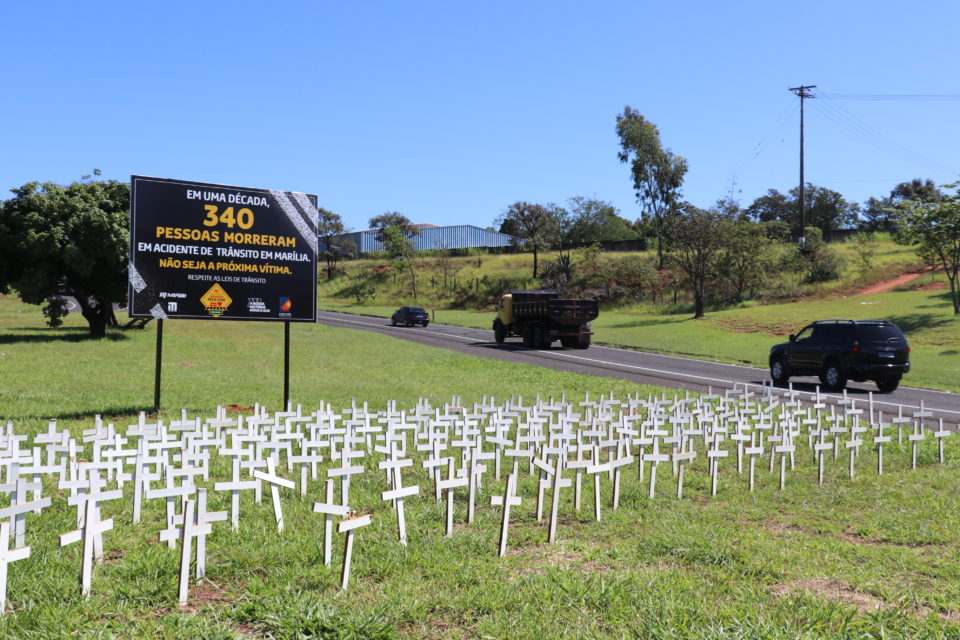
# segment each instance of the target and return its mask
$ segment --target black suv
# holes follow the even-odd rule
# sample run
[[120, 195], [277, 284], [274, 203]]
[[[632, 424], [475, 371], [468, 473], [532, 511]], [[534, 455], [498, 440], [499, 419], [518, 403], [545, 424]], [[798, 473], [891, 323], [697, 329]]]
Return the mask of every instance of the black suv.
[[421, 324], [426, 328], [429, 323], [429, 315], [422, 307], [408, 306], [402, 307], [392, 314], [391, 322], [393, 326], [400, 324], [404, 324], [407, 326], [412, 326], [416, 324]]
[[895, 324], [881, 320], [820, 320], [809, 325], [795, 335], [790, 335], [789, 342], [772, 346], [769, 360], [771, 377], [777, 385], [785, 384], [791, 376], [818, 375], [824, 387], [833, 390], [844, 389], [848, 378], [858, 382], [874, 380], [880, 391], [886, 393], [894, 391], [910, 368], [908, 343], [903, 333]]

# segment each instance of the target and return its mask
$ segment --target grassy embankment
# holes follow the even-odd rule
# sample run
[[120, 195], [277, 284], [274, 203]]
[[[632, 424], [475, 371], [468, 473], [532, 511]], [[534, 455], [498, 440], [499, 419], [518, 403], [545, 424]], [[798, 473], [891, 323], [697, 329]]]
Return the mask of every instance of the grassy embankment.
[[[888, 242], [879, 242], [872, 269], [865, 271], [857, 267], [853, 243], [834, 245], [844, 258], [845, 267], [841, 279], [833, 283], [807, 287], [804, 297], [796, 301], [767, 304], [750, 303], [722, 310], [708, 310], [706, 319], [692, 320], [692, 313], [681, 305], [640, 304], [604, 308], [594, 326], [594, 343], [766, 367], [770, 346], [814, 320], [825, 318], [883, 318], [897, 323], [907, 335], [912, 348], [911, 357], [914, 366], [905, 383], [909, 385], [960, 392], [960, 322], [952, 313], [945, 277], [941, 274], [927, 274], [899, 290], [866, 296], [856, 295], [860, 289], [918, 267], [910, 249]], [[396, 308], [395, 304], [409, 304], [398, 291], [384, 290], [384, 298], [363, 304], [335, 296], [337, 281], [320, 285], [321, 308], [388, 317]], [[441, 323], [490, 329], [493, 314], [490, 310], [449, 309], [437, 300], [435, 306], [427, 306]], [[495, 273], [505, 273], [505, 264], [516, 270], [523, 264], [530, 265], [530, 256], [484, 256], [483, 262], [492, 265], [487, 279], [493, 279]], [[476, 257], [463, 267], [477, 279]]]
[[[474, 525], [459, 525], [452, 539], [443, 538], [443, 510], [427, 495], [407, 501], [410, 547], [397, 545], [393, 515], [378, 493], [386, 488], [382, 474], [367, 473], [354, 483], [353, 503], [374, 513], [374, 525], [359, 531], [350, 590], [338, 593], [340, 541], [330, 569], [321, 565], [320, 517], [310, 511], [323, 489], [315, 482], [305, 500], [284, 489], [285, 533], [277, 534], [268, 498], [259, 506], [244, 495], [240, 532], [218, 523], [208, 543], [207, 580], [193, 587], [189, 607], [176, 608], [177, 553], [156, 541], [163, 519], [163, 504], [148, 502], [141, 527], [130, 525], [129, 499], [107, 504], [103, 516], [114, 518], [115, 528], [104, 535], [106, 560], [94, 569], [93, 596], [85, 602], [78, 589], [79, 548], [57, 548], [56, 535], [75, 528], [74, 512], [60, 495], [41, 516], [29, 516], [26, 534], [33, 556], [10, 565], [7, 614], [0, 620], [0, 637], [19, 639], [89, 637], [154, 638], [773, 638], [955, 638], [960, 636], [960, 493], [954, 490], [960, 465], [960, 441], [947, 440], [947, 465], [937, 465], [934, 444], [926, 442], [916, 471], [910, 471], [910, 449], [893, 441], [885, 453], [886, 474], [879, 477], [869, 471], [876, 458], [871, 448], [863, 452], [856, 481], [847, 479], [844, 457], [828, 465], [826, 486], [818, 487], [812, 460], [800, 454], [785, 491], [777, 491], [777, 475], [761, 471], [756, 493], [725, 463], [718, 497], [711, 498], [705, 456], [698, 457], [687, 474], [684, 500], [675, 500], [668, 465], [659, 476], [658, 498], [650, 501], [634, 474], [625, 474], [620, 509], [594, 522], [589, 490], [580, 513], [562, 501], [558, 544], [546, 545], [546, 527], [533, 516], [534, 479], [524, 477], [507, 559], [496, 558], [498, 512], [482, 505]], [[409, 407], [421, 394], [440, 401], [458, 393], [467, 402], [488, 395], [633, 392], [633, 385], [452, 354], [375, 335], [308, 325], [293, 327], [294, 355], [293, 398], [310, 406], [322, 398], [346, 407], [352, 397], [380, 408], [389, 398]], [[83, 340], [74, 316], [66, 329], [45, 329], [36, 308], [0, 299], [0, 418], [14, 418], [18, 432], [42, 430], [48, 417], [61, 416], [61, 427], [90, 428], [95, 411], [124, 428], [152, 397], [153, 329], [98, 342]], [[164, 397], [172, 418], [181, 406], [210, 415], [216, 404], [277, 403], [280, 394], [282, 329], [278, 324], [177, 321], [166, 325]], [[503, 487], [486, 481], [477, 502], [485, 506]], [[430, 486], [422, 468], [415, 464], [404, 482]], [[227, 508], [227, 496], [214, 494], [211, 509]], [[458, 522], [465, 510], [458, 496]]]

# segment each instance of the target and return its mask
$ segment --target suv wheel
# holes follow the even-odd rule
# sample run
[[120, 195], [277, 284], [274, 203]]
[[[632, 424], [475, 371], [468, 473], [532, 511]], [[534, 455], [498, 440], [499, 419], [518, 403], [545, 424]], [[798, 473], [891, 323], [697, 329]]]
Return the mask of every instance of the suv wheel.
[[502, 323], [498, 319], [494, 324], [494, 335], [496, 343], [503, 343], [505, 339], [506, 335], [506, 329]]
[[783, 385], [787, 383], [790, 376], [787, 370], [785, 363], [781, 357], [777, 357], [771, 361], [770, 368], [770, 373], [772, 381], [777, 385]]
[[892, 376], [890, 377], [882, 378], [877, 380], [876, 382], [879, 392], [888, 393], [895, 391], [898, 387], [901, 380], [901, 376]]
[[820, 379], [824, 387], [830, 390], [842, 390], [846, 385], [846, 378], [839, 364], [835, 361], [830, 361], [825, 364], [820, 376]]

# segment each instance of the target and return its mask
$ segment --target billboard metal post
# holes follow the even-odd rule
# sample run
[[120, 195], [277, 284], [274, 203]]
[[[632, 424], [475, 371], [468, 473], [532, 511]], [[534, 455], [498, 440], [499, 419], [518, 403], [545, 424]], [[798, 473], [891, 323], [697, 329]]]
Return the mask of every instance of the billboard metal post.
[[290, 351], [290, 322], [284, 322], [284, 387], [283, 410], [287, 412], [289, 401], [289, 373]]
[[160, 408], [161, 396], [161, 375], [162, 353], [163, 327], [163, 319], [158, 319], [157, 324], [155, 367], [154, 402], [154, 410], [158, 412]]

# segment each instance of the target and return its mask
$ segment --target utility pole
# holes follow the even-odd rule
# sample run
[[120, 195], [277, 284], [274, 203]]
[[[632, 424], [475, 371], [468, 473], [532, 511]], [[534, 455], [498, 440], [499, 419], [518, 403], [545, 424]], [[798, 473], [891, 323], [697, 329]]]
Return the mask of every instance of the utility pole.
[[802, 85], [797, 87], [789, 88], [789, 90], [793, 92], [801, 99], [800, 108], [800, 174], [799, 197], [800, 219], [800, 227], [798, 236], [801, 247], [805, 244], [805, 190], [804, 167], [804, 98], [814, 98], [813, 94], [807, 91], [816, 87], [816, 85]]

